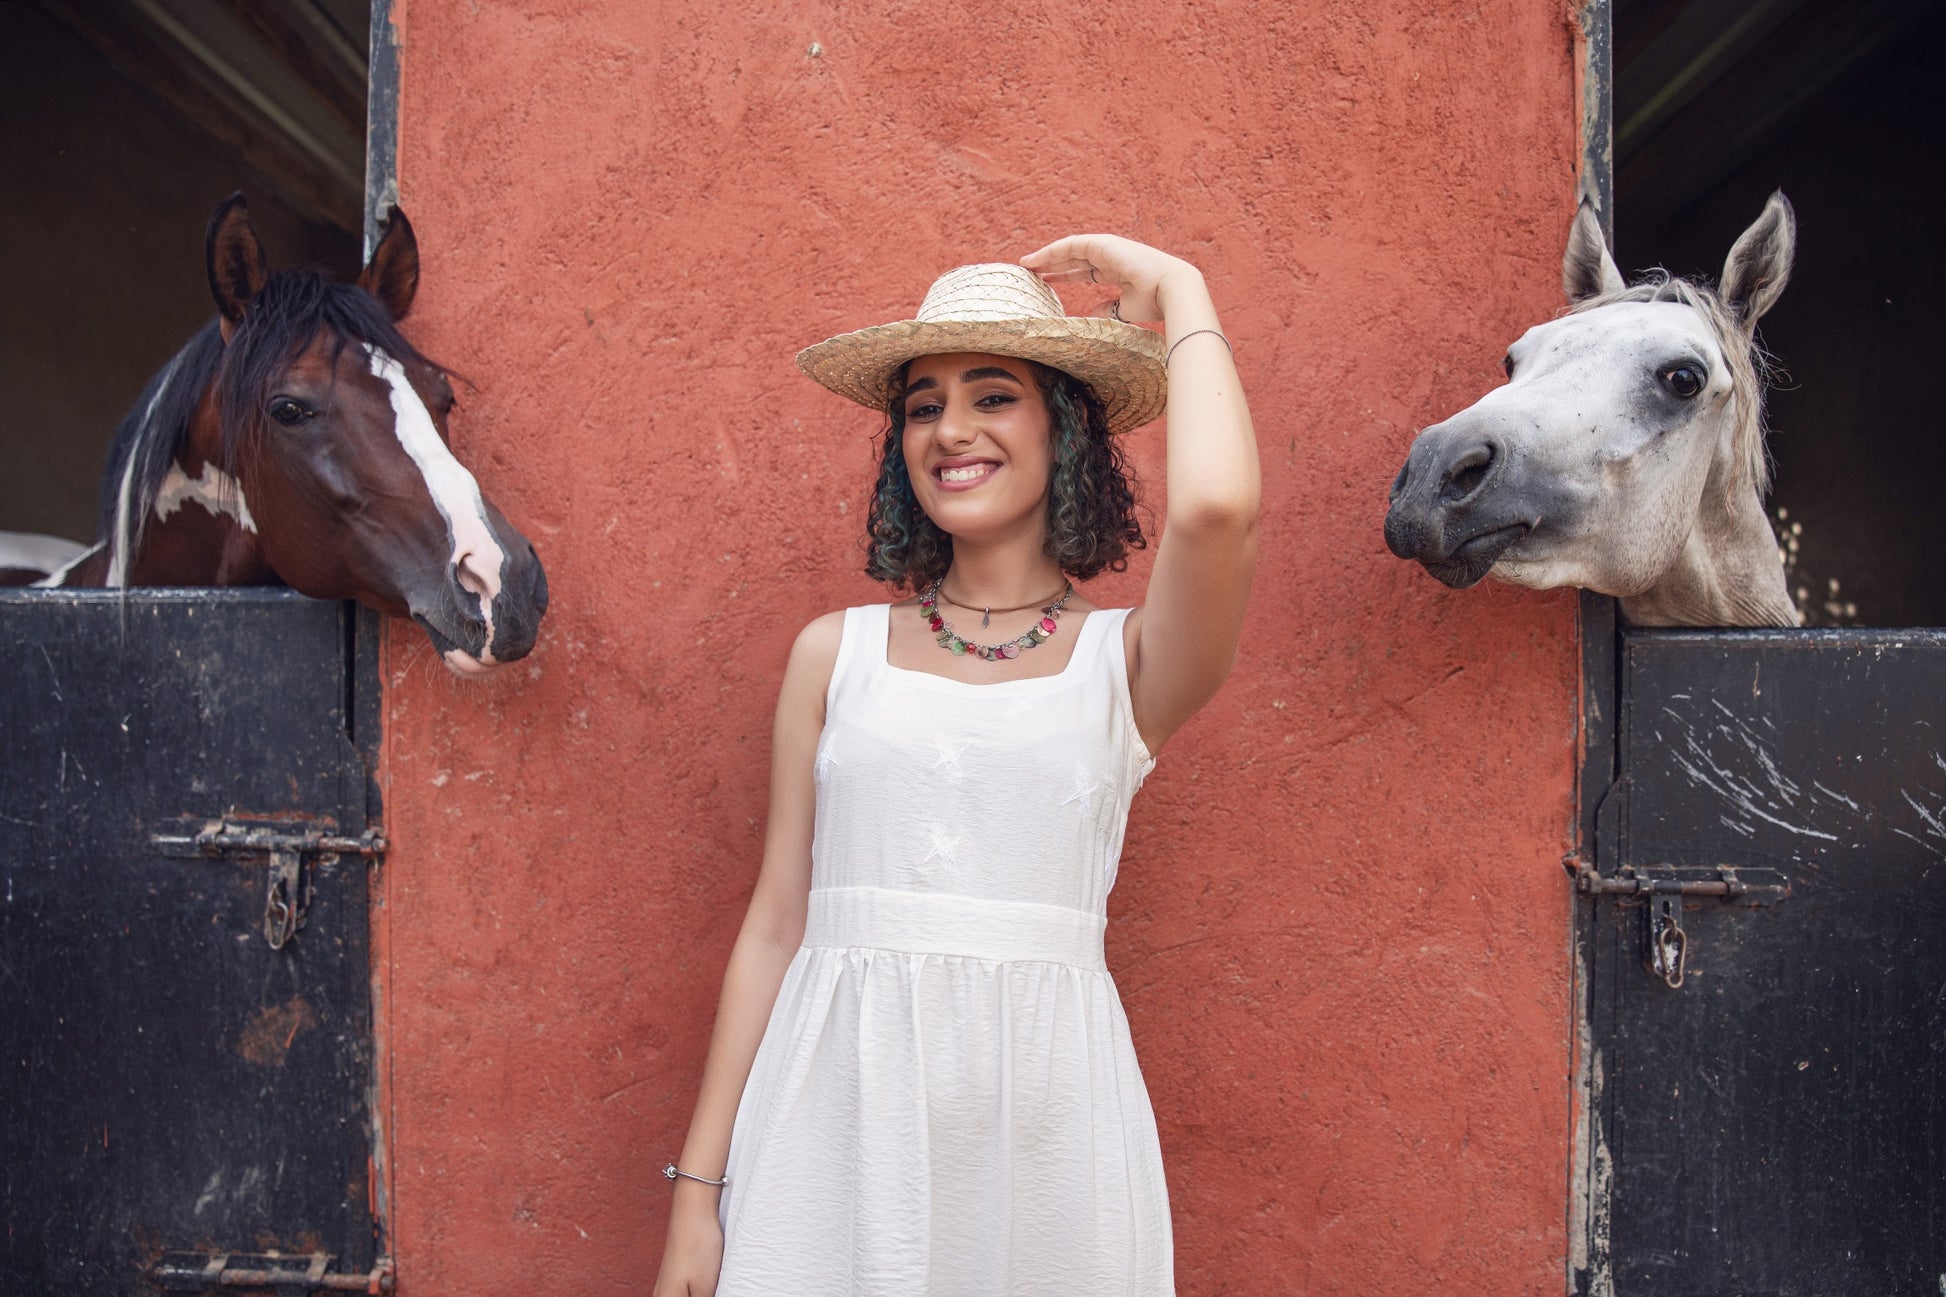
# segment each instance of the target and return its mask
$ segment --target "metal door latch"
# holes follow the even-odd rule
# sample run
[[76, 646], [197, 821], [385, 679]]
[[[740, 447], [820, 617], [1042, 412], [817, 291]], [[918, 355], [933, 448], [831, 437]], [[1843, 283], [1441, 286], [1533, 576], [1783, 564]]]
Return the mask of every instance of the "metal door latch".
[[1651, 897], [1648, 921], [1648, 961], [1650, 969], [1672, 989], [1680, 988], [1686, 974], [1687, 935], [1680, 923], [1681, 899], [1676, 895], [1658, 894]]
[[1644, 962], [1650, 972], [1672, 989], [1681, 987], [1686, 974], [1688, 935], [1680, 923], [1683, 900], [1690, 897], [1712, 897], [1737, 906], [1757, 906], [1785, 899], [1791, 892], [1789, 880], [1778, 871], [1720, 866], [1713, 869], [1688, 869], [1667, 865], [1625, 866], [1617, 876], [1601, 875], [1586, 861], [1574, 861], [1575, 888], [1585, 895], [1611, 895], [1644, 898], [1645, 938]]
[[267, 888], [263, 926], [265, 937], [272, 950], [282, 950], [304, 924], [309, 902], [309, 890], [303, 867], [306, 857], [328, 863], [343, 855], [382, 857], [388, 844], [375, 829], [356, 836], [337, 835], [288, 821], [211, 819], [187, 823], [174, 833], [155, 833], [150, 840], [167, 855], [207, 858], [221, 858], [240, 855], [261, 855], [267, 858]]
[[269, 1290], [280, 1297], [320, 1292], [390, 1293], [395, 1288], [391, 1258], [383, 1257], [366, 1273], [327, 1273], [333, 1256], [323, 1253], [288, 1255], [274, 1252], [259, 1254], [169, 1251], [150, 1268], [148, 1278], [166, 1292], [210, 1293], [235, 1288]]
[[308, 898], [302, 873], [302, 856], [293, 850], [276, 850], [269, 853], [269, 874], [264, 925], [265, 938], [273, 950], [281, 950], [302, 925], [308, 909]]

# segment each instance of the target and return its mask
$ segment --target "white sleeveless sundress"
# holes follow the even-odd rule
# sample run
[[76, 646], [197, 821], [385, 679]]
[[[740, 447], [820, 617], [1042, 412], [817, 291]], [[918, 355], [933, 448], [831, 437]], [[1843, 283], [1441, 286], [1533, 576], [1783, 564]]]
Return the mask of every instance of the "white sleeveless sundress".
[[1133, 724], [1121, 630], [1128, 610], [1095, 610], [1080, 621], [1070, 662], [1058, 676], [972, 685], [887, 663], [888, 606], [848, 609], [816, 759], [816, 813], [807, 933], [784, 979], [735, 1119], [721, 1210], [726, 1244], [718, 1297], [974, 1297], [986, 1294], [1154, 1297], [1174, 1293], [1170, 1220], [1156, 1128], [1121, 1004], [1102, 957], [1106, 898], [1115, 880], [1130, 799], [1154, 764]]

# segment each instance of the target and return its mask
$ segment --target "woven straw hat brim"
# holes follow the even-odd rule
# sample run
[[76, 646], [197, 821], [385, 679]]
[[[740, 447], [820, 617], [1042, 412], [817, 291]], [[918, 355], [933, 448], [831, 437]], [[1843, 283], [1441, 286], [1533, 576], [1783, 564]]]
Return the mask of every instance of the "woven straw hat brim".
[[992, 320], [902, 321], [839, 335], [798, 352], [796, 362], [804, 374], [842, 397], [884, 413], [894, 396], [894, 379], [901, 366], [915, 357], [958, 352], [988, 353], [1030, 360], [1063, 371], [1089, 386], [1103, 406], [1111, 434], [1124, 432], [1157, 418], [1166, 407], [1167, 381], [1163, 338], [1155, 332], [1109, 319], [1067, 316]]

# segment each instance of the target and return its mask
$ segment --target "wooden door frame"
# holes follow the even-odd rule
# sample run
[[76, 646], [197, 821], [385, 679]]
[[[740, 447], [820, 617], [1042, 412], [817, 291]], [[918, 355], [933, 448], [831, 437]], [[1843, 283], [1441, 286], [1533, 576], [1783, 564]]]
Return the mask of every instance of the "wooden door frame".
[[[383, 905], [386, 864], [380, 863], [371, 881], [374, 903], [369, 910], [371, 1077], [368, 1107], [371, 1121], [371, 1181], [380, 1255], [394, 1256], [391, 1138], [393, 1126], [389, 1016], [391, 931], [389, 906]], [[371, 0], [362, 262], [369, 259], [380, 235], [382, 222], [399, 200], [397, 157], [400, 81], [398, 30], [393, 21], [393, 0]], [[382, 615], [359, 604], [354, 621], [347, 715], [352, 718], [352, 738], [366, 769], [368, 826], [382, 830], [385, 820], [381, 781], [384, 715], [381, 657], [388, 636]]]
[[[1563, 1291], [1576, 1297], [1605, 1297], [1612, 1292], [1609, 1229], [1609, 1171], [1604, 1152], [1600, 1085], [1593, 1039], [1593, 961], [1597, 907], [1577, 896], [1569, 934], [1571, 1030], [1570, 1145], [1567, 1204], [1568, 1251]], [[1580, 751], [1576, 782], [1576, 824], [1572, 851], [1565, 864], [1569, 881], [1578, 867], [1610, 863], [1615, 843], [1601, 841], [1601, 806], [1618, 772], [1619, 692], [1616, 600], [1584, 589], [1578, 596], [1577, 620], [1581, 673], [1579, 704]], [[1581, 161], [1578, 199], [1592, 200], [1609, 244], [1614, 239], [1612, 110], [1613, 86], [1612, 0], [1585, 0], [1579, 9], [1578, 76], [1581, 104]]]

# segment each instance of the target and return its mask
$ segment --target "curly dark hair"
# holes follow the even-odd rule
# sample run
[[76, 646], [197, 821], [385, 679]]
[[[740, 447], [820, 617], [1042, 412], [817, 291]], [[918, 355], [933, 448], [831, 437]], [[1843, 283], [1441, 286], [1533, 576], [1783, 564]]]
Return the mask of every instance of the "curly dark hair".
[[[1123, 451], [1109, 432], [1104, 407], [1085, 384], [1061, 371], [1029, 361], [1049, 414], [1054, 457], [1044, 552], [1071, 578], [1085, 580], [1105, 570], [1122, 571], [1127, 567], [1129, 550], [1147, 548]], [[902, 387], [889, 406], [878, 477], [868, 511], [866, 575], [897, 587], [921, 591], [946, 574], [953, 558], [953, 539], [929, 518], [917, 501], [907, 470], [903, 448], [905, 402]]]

